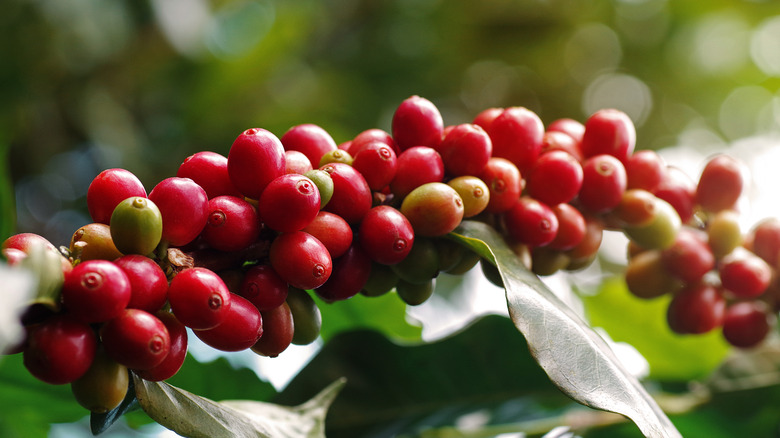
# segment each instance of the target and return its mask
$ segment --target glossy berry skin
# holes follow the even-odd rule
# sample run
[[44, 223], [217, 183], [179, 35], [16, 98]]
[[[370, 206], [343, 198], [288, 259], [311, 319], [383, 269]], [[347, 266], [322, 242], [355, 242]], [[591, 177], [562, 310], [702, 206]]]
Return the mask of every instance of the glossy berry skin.
[[444, 168], [444, 164], [440, 154], [435, 149], [425, 146], [417, 146], [407, 149], [398, 156], [398, 167], [395, 176], [390, 184], [390, 188], [393, 194], [400, 199], [404, 197], [416, 188], [424, 184], [432, 182], [441, 182], [445, 176]]
[[764, 303], [755, 301], [744, 301], [735, 303], [729, 306], [726, 310], [723, 323], [723, 335], [727, 342], [732, 345], [741, 348], [751, 348], [760, 344], [767, 336], [772, 328], [775, 318], [769, 314], [767, 309]]
[[732, 157], [724, 154], [720, 154], [710, 159], [706, 164], [699, 178], [696, 191], [696, 201], [706, 212], [716, 212], [735, 208], [744, 189], [744, 179], [740, 163]]
[[611, 210], [620, 204], [627, 183], [625, 168], [619, 160], [611, 155], [597, 155], [587, 159], [583, 164], [583, 180], [579, 195], [579, 200], [583, 207], [594, 213], [601, 213]]
[[261, 311], [269, 310], [277, 307], [286, 300], [288, 293], [288, 285], [273, 269], [270, 265], [260, 264], [249, 268], [245, 274], [238, 290], [238, 294], [250, 301], [256, 307]]
[[108, 224], [114, 209], [120, 202], [130, 197], [138, 196], [146, 198], [147, 194], [145, 188], [139, 179], [134, 174], [127, 170], [119, 168], [114, 168], [102, 171], [93, 179], [87, 191], [87, 207], [93, 222]]
[[168, 280], [162, 268], [153, 260], [145, 256], [137, 255], [126, 255], [114, 260], [114, 264], [118, 266], [126, 275], [130, 283], [131, 289], [131, 295], [127, 307], [141, 309], [151, 313], [155, 313], [163, 307], [167, 300]]
[[735, 251], [730, 255], [721, 260], [718, 267], [722, 286], [737, 297], [747, 299], [755, 298], [762, 295], [768, 288], [772, 278], [772, 268], [762, 259], [754, 254], [747, 251]]
[[768, 218], [762, 220], [755, 225], [751, 231], [752, 239], [752, 251], [764, 260], [771, 266], [776, 268], [780, 268], [779, 260], [780, 252], [780, 220], [776, 218]]
[[363, 175], [372, 191], [379, 191], [386, 187], [394, 178], [398, 167], [397, 156], [392, 147], [380, 142], [376, 141], [367, 144], [355, 155], [352, 165], [357, 171]]
[[353, 232], [351, 227], [344, 219], [337, 215], [326, 211], [320, 211], [313, 221], [302, 230], [317, 238], [327, 249], [332, 258], [338, 257], [345, 253], [352, 243], [353, 237]]
[[345, 254], [338, 258], [333, 260], [333, 264], [332, 273], [326, 282], [314, 290], [317, 295], [327, 302], [332, 302], [344, 300], [352, 297], [360, 292], [367, 281], [370, 274], [371, 266], [371, 261], [362, 248], [359, 243], [355, 242]]
[[87, 372], [95, 356], [98, 343], [96, 336], [92, 329], [87, 323], [81, 322], [67, 315], [61, 315], [52, 318], [38, 325], [32, 326], [28, 332], [28, 340], [23, 352], [23, 364], [31, 374], [40, 380], [49, 384], [58, 385], [73, 382]]
[[367, 145], [374, 142], [380, 142], [392, 148], [396, 155], [400, 154], [400, 151], [391, 135], [382, 129], [372, 128], [361, 132], [352, 139], [348, 148], [346, 149], [351, 155], [356, 157], [359, 152]]
[[549, 206], [532, 198], [523, 196], [513, 208], [504, 214], [504, 220], [509, 236], [515, 241], [523, 243], [532, 247], [544, 246], [553, 241], [558, 231], [558, 223], [557, 218]]
[[280, 139], [283, 146], [286, 151], [298, 151], [304, 154], [308, 159], [312, 167], [319, 167], [319, 163], [323, 155], [329, 152], [337, 149], [337, 145], [331, 136], [326, 130], [319, 126], [314, 124], [302, 124], [291, 127], [288, 131], [284, 133]]
[[475, 216], [481, 213], [487, 208], [490, 198], [490, 193], [488, 188], [484, 181], [475, 176], [467, 176], [455, 177], [446, 183], [455, 190], [463, 200], [464, 208], [463, 218], [467, 218]]
[[303, 174], [312, 181], [317, 187], [320, 197], [320, 210], [330, 201], [334, 191], [334, 185], [333, 180], [329, 173], [319, 169], [314, 169]]
[[227, 317], [223, 323], [211, 329], [205, 330], [194, 330], [193, 333], [206, 344], [221, 351], [240, 351], [245, 350], [253, 346], [263, 334], [263, 321], [259, 310], [249, 301], [241, 296], [233, 294], [231, 298], [231, 304]]
[[116, 247], [111, 237], [110, 225], [95, 222], [83, 226], [76, 230], [72, 236], [69, 247], [72, 257], [77, 258], [82, 261], [97, 259], [113, 260], [123, 255]]
[[573, 264], [581, 263], [590, 259], [595, 256], [601, 245], [603, 238], [604, 225], [601, 221], [594, 217], [588, 215], [583, 217], [585, 218], [585, 233], [582, 240], [573, 248], [566, 250]]
[[397, 146], [401, 152], [415, 146], [425, 146], [434, 147], [438, 146], [442, 139], [443, 125], [443, 119], [437, 107], [430, 100], [415, 95], [404, 100], [395, 110], [391, 123], [392, 136]]
[[293, 150], [285, 150], [285, 173], [303, 174], [314, 169], [308, 157], [301, 152]]
[[163, 381], [173, 376], [178, 372], [187, 356], [188, 344], [188, 336], [186, 326], [179, 322], [172, 313], [165, 311], [159, 311], [154, 314], [165, 326], [168, 331], [170, 340], [170, 346], [168, 355], [157, 365], [151, 368], [143, 370], [134, 370], [135, 374], [145, 380], [152, 381]]
[[721, 326], [724, 318], [726, 302], [720, 291], [714, 286], [704, 283], [697, 283], [687, 287], [675, 294], [669, 305], [667, 312], [667, 321], [673, 332], [680, 334], [703, 334]]
[[317, 215], [320, 210], [321, 199], [317, 186], [310, 179], [303, 175], [293, 174], [286, 174], [277, 178], [268, 185], [258, 201], [258, 210], [261, 221], [268, 227], [276, 231], [283, 232], [296, 231], [300, 230], [310, 223]]
[[273, 133], [261, 128], [251, 128], [241, 133], [232, 144], [228, 156], [228, 172], [231, 180], [237, 189], [245, 196], [252, 199], [258, 199], [265, 188], [272, 181], [285, 173], [285, 163], [284, 148], [280, 140]]
[[578, 146], [581, 142], [585, 129], [585, 125], [578, 121], [570, 118], [561, 118], [555, 120], [548, 125], [547, 130], [549, 132], [558, 132], [566, 134], [574, 140]]
[[605, 154], [610, 155], [625, 163], [634, 151], [636, 140], [636, 132], [634, 124], [624, 112], [614, 109], [602, 109], [591, 115], [585, 123], [585, 128], [581, 143], [581, 149], [585, 158]]
[[330, 200], [323, 209], [340, 216], [348, 223], [352, 225], [358, 224], [362, 219], [365, 214], [372, 206], [372, 197], [371, 190], [365, 179], [357, 170], [350, 166], [342, 163], [331, 163], [319, 168], [329, 174], [333, 181], [333, 194]]
[[[708, 239], [708, 244], [715, 258], [719, 260], [727, 255], [740, 246], [743, 241], [743, 236], [739, 222], [740, 218], [737, 212], [729, 210], [725, 210], [713, 215], [708, 222], [706, 231]], [[777, 255], [780, 250], [780, 226], [777, 230], [776, 240], [772, 243], [770, 236], [762, 236], [754, 241], [752, 251], [758, 255], [770, 264], [770, 266], [777, 266]], [[759, 247], [769, 249], [766, 253], [759, 252]], [[758, 226], [754, 230], [758, 231]]]
[[271, 357], [276, 357], [288, 348], [292, 341], [294, 334], [294, 326], [292, 313], [288, 304], [285, 302], [275, 308], [261, 312], [263, 324], [263, 334], [260, 338], [251, 348], [252, 351], [262, 356]]
[[662, 254], [660, 250], [648, 250], [640, 253], [629, 259], [625, 273], [625, 281], [628, 289], [634, 296], [644, 299], [651, 299], [665, 295], [675, 293], [683, 287], [683, 283], [677, 278], [671, 274], [664, 264]]
[[580, 162], [583, 161], [583, 157], [577, 141], [569, 135], [565, 133], [557, 131], [551, 131], [547, 130], [543, 136], [540, 155], [544, 154], [547, 152], [558, 150], [568, 153]]
[[0, 249], [6, 249], [10, 248], [15, 249], [28, 253], [34, 246], [39, 245], [51, 251], [58, 251], [54, 245], [47, 239], [39, 234], [31, 233], [19, 233], [8, 237], [4, 240]]
[[435, 279], [430, 279], [429, 281], [419, 284], [411, 283], [401, 280], [400, 280], [396, 286], [396, 291], [400, 299], [409, 306], [416, 306], [422, 304], [426, 301], [433, 295], [435, 288]]
[[472, 121], [472, 123], [481, 127], [486, 131], [487, 131], [492, 123], [504, 110], [504, 108], [496, 107], [491, 107], [493, 108], [488, 108], [481, 111], [476, 115]]
[[195, 267], [182, 271], [176, 275], [170, 283], [168, 293], [168, 297], [172, 312], [181, 323], [195, 330], [203, 330], [215, 327], [223, 322], [227, 316], [231, 296], [223, 280], [211, 270], [205, 268]]
[[558, 222], [558, 230], [554, 239], [550, 242], [548, 246], [553, 249], [560, 250], [569, 250], [580, 244], [584, 238], [586, 233], [586, 221], [581, 212], [571, 205], [566, 203], [562, 203], [552, 207], [551, 208]]
[[492, 141], [493, 149], [493, 157], [499, 157], [508, 159], [522, 172], [529, 170], [537, 159], [541, 150], [544, 131], [544, 125], [536, 113], [524, 107], [511, 107], [505, 109], [490, 125], [487, 131]]
[[489, 190], [489, 202], [484, 211], [491, 213], [502, 213], [512, 208], [519, 199], [522, 188], [522, 183], [521, 174], [517, 167], [512, 163], [504, 158], [492, 157], [488, 162], [482, 173], [478, 176], [487, 186]]
[[666, 201], [674, 207], [680, 217], [682, 223], [689, 223], [693, 217], [695, 208], [696, 184], [690, 177], [677, 167], [667, 166], [665, 174], [665, 177], [653, 192], [657, 197]]
[[286, 302], [290, 309], [293, 319], [294, 330], [292, 343], [296, 345], [306, 345], [315, 341], [319, 336], [321, 330], [322, 320], [321, 313], [317, 304], [307, 291], [293, 287], [289, 289], [288, 297]]
[[272, 243], [269, 252], [269, 259], [272, 267], [289, 285], [302, 289], [313, 289], [322, 285], [330, 277], [332, 270], [332, 260], [326, 248], [318, 239], [307, 233], [300, 231], [296, 231], [280, 234]]
[[76, 401], [83, 407], [94, 413], [105, 413], [117, 407], [124, 399], [127, 393], [130, 375], [127, 368], [110, 358], [103, 349], [98, 349], [94, 359], [88, 371], [78, 379], [71, 383], [71, 391]]
[[156, 185], [149, 194], [149, 199], [155, 203], [161, 212], [163, 222], [162, 239], [166, 241], [172, 246], [183, 246], [193, 241], [200, 234], [207, 222], [209, 213], [209, 199], [204, 189], [194, 181], [188, 178], [171, 177], [163, 180]]
[[415, 243], [406, 258], [395, 265], [391, 265], [391, 269], [400, 279], [411, 283], [422, 284], [427, 282], [438, 275], [440, 263], [438, 249], [433, 240], [433, 239], [420, 236], [416, 238]]
[[408, 219], [416, 235], [433, 237], [444, 235], [454, 230], [461, 222], [463, 218], [464, 206], [459, 194], [449, 185], [439, 182], [431, 182], [416, 188], [404, 198], [400, 208], [401, 213]]
[[564, 151], [551, 151], [541, 155], [533, 166], [526, 180], [526, 189], [528, 195], [550, 206], [571, 201], [578, 195], [583, 183], [583, 173], [582, 166], [576, 158]]
[[666, 166], [664, 159], [653, 150], [641, 150], [636, 152], [628, 158], [625, 164], [627, 176], [627, 189], [642, 189], [653, 193], [665, 178]]
[[323, 155], [318, 165], [320, 167], [330, 163], [343, 163], [351, 166], [354, 160], [351, 154], [345, 150], [341, 149], [336, 149], [329, 152]]
[[69, 313], [80, 320], [89, 323], [104, 322], [119, 315], [128, 304], [131, 298], [131, 284], [125, 272], [118, 266], [112, 262], [105, 260], [90, 260], [77, 265], [66, 278], [62, 290], [62, 300]]
[[125, 309], [121, 315], [108, 321], [101, 327], [100, 332], [102, 343], [108, 355], [119, 363], [131, 369], [150, 369], [160, 364], [170, 352], [170, 336], [166, 327], [157, 317], [150, 313], [139, 309]]
[[157, 246], [162, 239], [163, 223], [163, 217], [158, 207], [152, 200], [142, 197], [131, 197], [119, 203], [112, 214], [110, 222], [110, 230], [111, 238], [116, 248], [123, 254], [137, 254], [146, 255], [151, 253]]
[[414, 244], [414, 231], [410, 222], [401, 212], [390, 206], [382, 205], [371, 209], [364, 218], [359, 231], [359, 241], [361, 246], [371, 260], [382, 264], [389, 265], [395, 264], [403, 260], [408, 254]]
[[694, 283], [699, 281], [708, 272], [715, 268], [715, 258], [706, 241], [706, 236], [693, 229], [683, 228], [677, 233], [677, 237], [672, 245], [662, 251], [662, 258], [665, 268], [673, 275], [686, 283]]
[[460, 124], [451, 129], [436, 149], [441, 155], [447, 173], [452, 176], [477, 175], [483, 170], [492, 153], [492, 143], [490, 138], [483, 128], [474, 124]]
[[200, 151], [186, 158], [179, 167], [176, 174], [177, 177], [191, 179], [204, 189], [209, 199], [222, 195], [241, 196], [239, 192], [230, 179], [227, 168], [227, 158], [219, 153], [208, 151]]
[[243, 198], [226, 195], [210, 199], [208, 203], [208, 218], [206, 224], [201, 233], [203, 240], [212, 248], [223, 252], [239, 251], [246, 248], [258, 239], [261, 229], [261, 224], [256, 208]]
[[[624, 225], [623, 230], [627, 237], [633, 242], [645, 249], [663, 249], [667, 248], [673, 244], [678, 233], [682, 226], [681, 220], [675, 209], [667, 202], [661, 199], [650, 196], [650, 201], [646, 206], [649, 220], [645, 222]], [[640, 189], [634, 189], [627, 192], [641, 192], [648, 193]]]

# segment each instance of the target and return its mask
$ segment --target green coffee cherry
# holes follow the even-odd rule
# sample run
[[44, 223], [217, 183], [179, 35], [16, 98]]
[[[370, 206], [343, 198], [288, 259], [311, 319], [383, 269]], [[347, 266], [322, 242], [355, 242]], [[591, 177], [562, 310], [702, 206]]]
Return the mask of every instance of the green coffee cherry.
[[447, 184], [456, 190], [462, 199], [464, 208], [463, 217], [467, 218], [475, 216], [483, 212], [489, 203], [490, 195], [489, 190], [484, 181], [474, 176], [460, 176], [449, 181]]
[[316, 303], [306, 290], [290, 287], [286, 301], [290, 309], [293, 319], [294, 331], [292, 344], [299, 345], [306, 345], [315, 341], [319, 336], [322, 324], [321, 313]]
[[708, 243], [716, 259], [720, 259], [741, 245], [743, 241], [743, 237], [739, 223], [739, 216], [735, 211], [729, 210], [724, 210], [714, 215], [710, 220], [707, 226]]
[[480, 255], [475, 252], [465, 248], [459, 261], [456, 265], [449, 269], [444, 272], [453, 275], [463, 275], [475, 267], [480, 260]]
[[327, 172], [317, 169], [315, 169], [303, 174], [315, 183], [319, 191], [321, 200], [320, 206], [321, 210], [330, 200], [333, 194], [334, 188], [334, 184], [331, 176]]
[[423, 284], [427, 282], [438, 275], [439, 269], [439, 256], [437, 247], [431, 239], [416, 236], [413, 246], [406, 258], [399, 263], [391, 266], [391, 269], [397, 274], [400, 279], [410, 283], [419, 284]]
[[94, 413], [105, 413], [117, 407], [125, 398], [129, 384], [129, 373], [127, 368], [111, 359], [101, 347], [94, 358], [91, 366], [83, 376], [71, 383], [71, 390], [76, 400], [80, 405]]
[[390, 267], [390, 266], [372, 262], [371, 271], [368, 279], [361, 292], [364, 296], [373, 297], [380, 296], [392, 290], [397, 284], [399, 280], [398, 276]]
[[160, 242], [162, 234], [162, 218], [159, 208], [150, 200], [143, 197], [130, 197], [119, 203], [112, 213], [110, 224], [111, 237], [117, 249], [123, 254], [134, 254], [147, 255], [153, 252]]
[[677, 233], [682, 225], [681, 220], [677, 212], [671, 204], [659, 198], [656, 198], [654, 207], [653, 216], [651, 220], [645, 224], [637, 226], [627, 226], [623, 229], [626, 236], [645, 249], [663, 249], [668, 247], [674, 243]]
[[429, 281], [419, 284], [410, 283], [402, 280], [400, 280], [396, 286], [396, 291], [398, 295], [407, 305], [414, 306], [422, 304], [432, 296], [435, 288], [435, 279], [430, 279]]
[[340, 149], [336, 149], [328, 152], [323, 155], [318, 166], [321, 167], [327, 164], [336, 162], [339, 163], [343, 163], [351, 166], [353, 162], [353, 158], [347, 151]]

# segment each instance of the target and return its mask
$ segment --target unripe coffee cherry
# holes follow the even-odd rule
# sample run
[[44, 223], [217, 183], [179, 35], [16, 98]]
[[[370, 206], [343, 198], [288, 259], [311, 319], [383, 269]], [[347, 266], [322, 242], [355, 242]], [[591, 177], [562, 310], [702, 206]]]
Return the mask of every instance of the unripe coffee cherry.
[[401, 213], [408, 219], [412, 226], [416, 235], [427, 236], [439, 236], [444, 235], [452, 231], [459, 225], [463, 218], [464, 210], [463, 200], [453, 188], [443, 183], [434, 182], [425, 184], [416, 188], [405, 197], [400, 209]]
[[463, 201], [464, 207], [463, 217], [467, 218], [475, 216], [483, 212], [488, 206], [490, 199], [490, 193], [488, 188], [484, 181], [474, 176], [461, 176], [450, 180], [447, 184], [455, 189]]
[[286, 301], [290, 309], [293, 319], [294, 331], [292, 343], [296, 345], [307, 345], [315, 341], [319, 336], [321, 330], [322, 320], [321, 314], [317, 305], [307, 291], [292, 287], [290, 287]]
[[119, 203], [111, 216], [110, 227], [111, 237], [117, 249], [124, 254], [136, 254], [147, 255], [153, 252], [162, 238], [163, 220], [160, 211], [154, 202], [144, 197], [130, 197]]
[[83, 226], [76, 230], [72, 236], [69, 248], [72, 255], [82, 261], [97, 259], [113, 260], [123, 255], [116, 247], [111, 237], [111, 233], [109, 225], [101, 223], [92, 223]]
[[77, 402], [83, 407], [95, 413], [105, 413], [117, 407], [124, 399], [127, 393], [130, 377], [127, 367], [118, 363], [109, 357], [103, 349], [98, 349], [94, 359], [88, 371], [78, 379], [71, 383], [71, 390]]

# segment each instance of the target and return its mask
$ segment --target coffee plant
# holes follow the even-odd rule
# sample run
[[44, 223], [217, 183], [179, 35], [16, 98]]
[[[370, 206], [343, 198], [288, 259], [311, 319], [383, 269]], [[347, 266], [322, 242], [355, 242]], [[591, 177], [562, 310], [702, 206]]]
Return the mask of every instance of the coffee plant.
[[[533, 112], [523, 107], [487, 108], [468, 123], [447, 126], [434, 103], [422, 97], [413, 96], [398, 104], [389, 132], [373, 127], [338, 145], [324, 128], [310, 124], [296, 125], [280, 136], [261, 128], [249, 128], [235, 138], [227, 156], [205, 150], [184, 158], [176, 175], [162, 180], [148, 192], [130, 169], [106, 169], [93, 179], [86, 196], [92, 222], [76, 230], [70, 243], [59, 247], [39, 235], [22, 232], [2, 242], [2, 257], [14, 269], [31, 270], [39, 278], [37, 293], [20, 319], [26, 334], [18, 344], [5, 346], [5, 354], [21, 354], [28, 373], [51, 385], [70, 385], [76, 401], [93, 415], [102, 430], [138, 401], [151, 418], [185, 436], [278, 436], [273, 428], [239, 415], [257, 408], [236, 402], [220, 405], [161, 382], [175, 376], [184, 365], [190, 333], [212, 348], [225, 352], [248, 351], [267, 357], [283, 356], [289, 346], [313, 343], [327, 323], [314, 299], [334, 306], [359, 294], [371, 298], [393, 293], [408, 306], [419, 306], [433, 295], [438, 274], [462, 275], [477, 267], [489, 280], [506, 289], [510, 315], [539, 365], [562, 391], [580, 403], [629, 416], [646, 436], [680, 436], [675, 428], [635, 379], [623, 369], [605, 342], [548, 290], [538, 277], [583, 270], [596, 259], [605, 231], [620, 231], [628, 238], [625, 281], [631, 294], [648, 301], [669, 294], [666, 324], [679, 335], [697, 335], [720, 330], [725, 341], [741, 350], [760, 345], [775, 326], [779, 303], [780, 221], [768, 217], [743, 234], [738, 209], [747, 176], [742, 163], [724, 153], [709, 158], [697, 179], [684, 174], [650, 150], [636, 150], [636, 133], [632, 121], [621, 110], [600, 109], [583, 122], [563, 118], [546, 124]], [[320, 415], [343, 382], [339, 381], [301, 409], [301, 419]], [[219, 412], [226, 421], [216, 425], [198, 419], [197, 411]], [[612, 384], [605, 388], [582, 375], [582, 368], [605, 376]], [[581, 356], [579, 365], [561, 357], [572, 346]], [[556, 315], [540, 326], [537, 314]], [[164, 409], [180, 410], [173, 421]]]

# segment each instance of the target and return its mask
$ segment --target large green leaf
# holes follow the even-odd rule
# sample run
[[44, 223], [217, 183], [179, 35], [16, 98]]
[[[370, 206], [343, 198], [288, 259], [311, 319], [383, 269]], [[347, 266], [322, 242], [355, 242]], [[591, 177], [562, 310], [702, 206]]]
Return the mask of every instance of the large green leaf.
[[465, 220], [451, 236], [466, 245], [497, 266], [505, 286], [510, 316], [518, 329], [526, 338], [531, 353], [553, 382], [567, 395], [586, 406], [622, 414], [631, 419], [647, 437], [680, 437], [679, 433], [655, 401], [645, 390], [638, 380], [627, 371], [605, 341], [597, 334], [573, 311], [565, 304], [535, 275], [523, 266], [498, 232], [482, 223]]
[[331, 303], [327, 303], [313, 295], [322, 314], [323, 324], [321, 333], [323, 340], [327, 341], [339, 332], [356, 329], [371, 328], [381, 331], [396, 339], [410, 341], [417, 341], [421, 339], [422, 328], [417, 325], [411, 325], [405, 316], [406, 306], [393, 292], [377, 297], [367, 297], [359, 294], [347, 300]]

